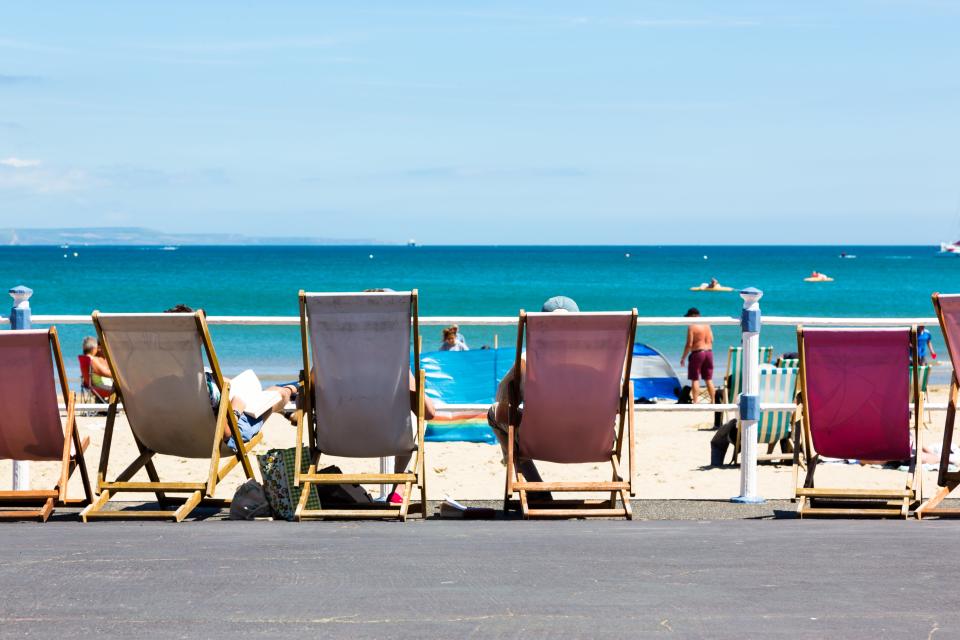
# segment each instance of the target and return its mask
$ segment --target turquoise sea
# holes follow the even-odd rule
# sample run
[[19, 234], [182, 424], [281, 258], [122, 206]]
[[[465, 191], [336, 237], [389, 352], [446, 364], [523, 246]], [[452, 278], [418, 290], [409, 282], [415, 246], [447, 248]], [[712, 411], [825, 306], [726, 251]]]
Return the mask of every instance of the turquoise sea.
[[[95, 309], [118, 312], [159, 311], [181, 302], [212, 315], [297, 315], [297, 290], [352, 291], [375, 287], [420, 290], [420, 315], [515, 315], [520, 308], [537, 311], [544, 298], [561, 293], [575, 298], [583, 310], [617, 310], [637, 307], [641, 316], [678, 316], [694, 305], [705, 315], [738, 315], [742, 302], [735, 290], [752, 285], [765, 291], [761, 305], [765, 314], [827, 316], [933, 316], [930, 295], [933, 291], [960, 291], [960, 258], [938, 256], [935, 247], [899, 246], [731, 246], [477, 247], [335, 246], [181, 247], [173, 251], [155, 247], [75, 247], [0, 247], [0, 286], [27, 285], [36, 291], [31, 301], [33, 314], [88, 314]], [[251, 366], [266, 379], [295, 377], [300, 356], [296, 327], [215, 327], [213, 333], [216, 350], [228, 375]], [[641, 328], [637, 338], [663, 351], [676, 365], [684, 338], [683, 329]], [[460, 327], [472, 348], [492, 343], [496, 333], [503, 347], [515, 343], [515, 328]], [[63, 348], [74, 377], [81, 338], [92, 332], [92, 326], [60, 326]], [[764, 327], [762, 343], [774, 345], [777, 353], [796, 350], [793, 328]], [[740, 340], [736, 328], [716, 328], [718, 367], [722, 370], [726, 346]], [[713, 277], [735, 289], [733, 293], [695, 293], [688, 289]], [[424, 351], [435, 349], [441, 340], [439, 327], [423, 328]], [[802, 279], [815, 269], [836, 278], [834, 283], [806, 283]], [[840, 259], [841, 252], [856, 255], [856, 259]]]

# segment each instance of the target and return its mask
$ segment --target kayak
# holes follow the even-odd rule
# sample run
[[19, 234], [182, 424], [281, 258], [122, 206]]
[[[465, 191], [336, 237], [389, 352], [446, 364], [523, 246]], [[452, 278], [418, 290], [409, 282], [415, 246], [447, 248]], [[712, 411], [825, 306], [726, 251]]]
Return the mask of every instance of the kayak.
[[729, 292], [733, 291], [733, 288], [725, 286], [721, 286], [709, 287], [703, 284], [699, 286], [690, 288], [690, 291], [699, 292], [701, 291], [706, 292]]
[[833, 282], [834, 280], [833, 278], [825, 276], [817, 278], [811, 277], [804, 278], [804, 282]]

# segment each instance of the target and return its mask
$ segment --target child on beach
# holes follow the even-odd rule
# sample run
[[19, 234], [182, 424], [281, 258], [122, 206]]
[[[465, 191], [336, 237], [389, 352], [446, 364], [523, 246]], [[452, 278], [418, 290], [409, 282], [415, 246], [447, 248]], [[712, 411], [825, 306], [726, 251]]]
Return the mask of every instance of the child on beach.
[[440, 348], [441, 351], [470, 351], [463, 337], [459, 332], [458, 325], [452, 325], [442, 330], [442, 342]]

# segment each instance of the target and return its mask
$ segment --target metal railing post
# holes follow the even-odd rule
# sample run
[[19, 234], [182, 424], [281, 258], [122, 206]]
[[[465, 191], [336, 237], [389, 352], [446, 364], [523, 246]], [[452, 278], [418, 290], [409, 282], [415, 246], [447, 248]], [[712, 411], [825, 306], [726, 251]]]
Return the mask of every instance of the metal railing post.
[[[32, 289], [22, 285], [18, 285], [8, 290], [14, 301], [9, 317], [11, 330], [26, 330], [31, 328], [31, 312], [29, 300], [33, 293]], [[14, 460], [12, 464], [13, 470], [13, 476], [12, 480], [13, 490], [26, 490], [30, 489], [29, 463], [25, 461], [18, 461]]]
[[759, 339], [761, 327], [761, 312], [759, 302], [763, 292], [755, 288], [746, 288], [740, 292], [743, 302], [741, 317], [742, 349], [742, 392], [738, 398], [741, 451], [740, 458], [740, 495], [731, 499], [735, 503], [763, 503], [764, 499], [757, 495], [757, 449], [758, 423], [760, 415], [759, 390], [760, 375], [759, 348]]

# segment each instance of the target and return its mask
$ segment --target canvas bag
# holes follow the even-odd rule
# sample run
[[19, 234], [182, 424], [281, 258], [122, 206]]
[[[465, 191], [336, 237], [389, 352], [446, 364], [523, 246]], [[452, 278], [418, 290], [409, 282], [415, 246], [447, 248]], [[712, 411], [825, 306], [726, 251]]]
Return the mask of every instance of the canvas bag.
[[[302, 488], [294, 484], [295, 447], [286, 449], [271, 449], [257, 458], [260, 467], [264, 490], [271, 508], [275, 516], [290, 521], [294, 519], [295, 510], [301, 496]], [[320, 503], [315, 484], [311, 485], [306, 507], [311, 510], [320, 509]], [[303, 446], [301, 461], [301, 474], [308, 471], [310, 458], [308, 448]]]

